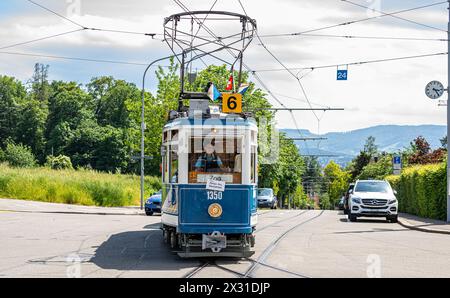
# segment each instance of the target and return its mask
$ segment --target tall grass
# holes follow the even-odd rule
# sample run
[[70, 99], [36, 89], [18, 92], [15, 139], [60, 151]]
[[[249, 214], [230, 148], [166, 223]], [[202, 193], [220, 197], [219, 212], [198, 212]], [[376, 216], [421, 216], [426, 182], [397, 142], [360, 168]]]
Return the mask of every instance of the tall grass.
[[[140, 198], [140, 183], [139, 176], [102, 173], [90, 170], [54, 170], [47, 168], [33, 168], [29, 169], [17, 168], [12, 168], [0, 163], [0, 197], [48, 202], [110, 207], [129, 206], [138, 205]], [[145, 177], [145, 191], [146, 195], [158, 190], [161, 186], [159, 177]]]

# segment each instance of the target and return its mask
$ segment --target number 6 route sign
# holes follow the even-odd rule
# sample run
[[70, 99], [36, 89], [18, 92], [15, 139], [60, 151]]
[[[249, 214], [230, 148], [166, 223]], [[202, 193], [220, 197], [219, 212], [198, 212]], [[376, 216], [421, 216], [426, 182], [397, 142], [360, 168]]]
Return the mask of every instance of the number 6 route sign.
[[240, 94], [232, 94], [224, 93], [222, 96], [223, 99], [222, 104], [222, 112], [225, 113], [242, 113], [242, 95]]

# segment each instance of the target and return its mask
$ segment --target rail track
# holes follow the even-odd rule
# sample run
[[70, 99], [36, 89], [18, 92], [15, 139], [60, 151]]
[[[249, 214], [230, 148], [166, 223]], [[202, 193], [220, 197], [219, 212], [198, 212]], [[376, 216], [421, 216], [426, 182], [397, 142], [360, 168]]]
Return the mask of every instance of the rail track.
[[[324, 211], [315, 216], [299, 223], [290, 228], [284, 232], [273, 241], [271, 242], [269, 246], [265, 248], [261, 254], [256, 260], [251, 258], [243, 258], [251, 263], [251, 264], [244, 273], [233, 270], [221, 265], [217, 264], [216, 260], [208, 260], [204, 262], [182, 277], [185, 278], [192, 278], [205, 269], [209, 267], [215, 267], [232, 274], [237, 278], [253, 278], [253, 274], [260, 266], [285, 273], [300, 278], [309, 278], [307, 276], [268, 264], [264, 261], [270, 256], [273, 251], [284, 238], [299, 227], [316, 219], [321, 216], [324, 212]], [[304, 211], [296, 215], [286, 218], [264, 226], [256, 231], [254, 233], [260, 232], [266, 229], [301, 216], [308, 211]]]

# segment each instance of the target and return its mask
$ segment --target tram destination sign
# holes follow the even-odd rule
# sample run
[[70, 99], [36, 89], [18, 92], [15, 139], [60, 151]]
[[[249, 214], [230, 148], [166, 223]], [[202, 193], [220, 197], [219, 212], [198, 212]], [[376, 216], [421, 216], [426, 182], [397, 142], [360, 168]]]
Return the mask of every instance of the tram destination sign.
[[224, 192], [225, 190], [225, 186], [226, 182], [212, 178], [211, 178], [207, 180], [206, 189], [209, 190], [213, 191]]

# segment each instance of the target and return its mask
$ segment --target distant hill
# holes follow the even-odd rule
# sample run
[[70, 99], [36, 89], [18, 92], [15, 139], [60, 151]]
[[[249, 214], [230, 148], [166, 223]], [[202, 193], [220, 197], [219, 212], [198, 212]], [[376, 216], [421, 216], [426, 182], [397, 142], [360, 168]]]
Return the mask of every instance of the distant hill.
[[[393, 152], [403, 149], [409, 145], [417, 136], [424, 136], [433, 149], [437, 148], [441, 146], [440, 140], [447, 135], [447, 126], [431, 125], [408, 126], [392, 125], [382, 125], [346, 132], [334, 132], [319, 136], [327, 138], [327, 140], [316, 142], [295, 141], [302, 154], [309, 155], [340, 155], [336, 157], [330, 157], [320, 158], [320, 163], [325, 164], [331, 159], [344, 166], [356, 156], [364, 146], [366, 139], [370, 136], [375, 137], [377, 145], [380, 151]], [[307, 130], [301, 130], [302, 135], [300, 136], [296, 129], [284, 129], [283, 131], [290, 137], [316, 137], [318, 136]]]

